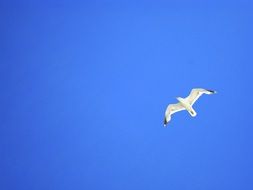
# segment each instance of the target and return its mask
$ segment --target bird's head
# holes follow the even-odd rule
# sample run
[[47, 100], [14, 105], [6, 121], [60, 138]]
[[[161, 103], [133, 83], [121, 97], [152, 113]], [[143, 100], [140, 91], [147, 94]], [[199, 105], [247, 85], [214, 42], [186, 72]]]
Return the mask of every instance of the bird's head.
[[183, 98], [180, 97], [176, 97], [176, 98], [180, 103], [180, 100]]

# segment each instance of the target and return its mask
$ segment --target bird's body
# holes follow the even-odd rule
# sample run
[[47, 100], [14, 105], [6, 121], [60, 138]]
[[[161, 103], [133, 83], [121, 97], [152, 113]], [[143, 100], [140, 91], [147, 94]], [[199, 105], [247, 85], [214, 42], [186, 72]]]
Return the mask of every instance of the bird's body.
[[216, 92], [212, 90], [208, 90], [200, 88], [195, 88], [191, 91], [190, 95], [185, 98], [177, 97], [177, 100], [180, 101], [176, 104], [172, 104], [168, 105], [168, 106], [165, 113], [164, 126], [168, 125], [167, 124], [171, 119], [171, 115], [179, 111], [186, 110], [187, 110], [192, 117], [194, 117], [198, 114], [196, 112], [192, 107], [193, 105], [199, 97], [203, 94], [212, 94], [216, 93]]
[[186, 98], [177, 97], [178, 102], [179, 100], [179, 104], [181, 104], [191, 115], [191, 116], [195, 117], [197, 113], [195, 111], [192, 107], [192, 106]]

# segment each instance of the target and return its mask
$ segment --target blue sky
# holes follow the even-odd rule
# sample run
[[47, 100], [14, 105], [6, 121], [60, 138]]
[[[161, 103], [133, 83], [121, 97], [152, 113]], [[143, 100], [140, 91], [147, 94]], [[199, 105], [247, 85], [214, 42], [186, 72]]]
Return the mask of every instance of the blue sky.
[[[0, 188], [4, 190], [21, 189], [61, 190], [84, 189], [94, 190], [103, 189], [138, 189], [209, 190], [213, 189], [248, 190], [253, 189], [253, 148], [252, 109], [253, 103], [250, 97], [253, 89], [251, 77], [253, 69], [252, 63], [253, 5], [251, 1], [180, 1], [176, 3], [172, 1], [106, 1], [1, 1], [1, 54], [0, 75], [1, 89], [0, 102], [1, 106], [0, 129]], [[186, 111], [175, 114], [167, 129], [163, 127], [164, 112], [167, 104], [176, 102], [176, 96], [186, 97], [193, 87], [199, 87], [217, 90], [218, 94], [210, 96], [204, 96], [193, 106], [199, 115], [192, 119]]]

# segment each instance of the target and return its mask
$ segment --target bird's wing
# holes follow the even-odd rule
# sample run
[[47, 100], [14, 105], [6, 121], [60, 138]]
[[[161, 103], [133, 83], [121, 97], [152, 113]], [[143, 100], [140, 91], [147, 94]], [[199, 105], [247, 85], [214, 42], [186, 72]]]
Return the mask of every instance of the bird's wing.
[[186, 109], [180, 104], [182, 103], [178, 103], [176, 104], [169, 104], [167, 108], [165, 113], [164, 126], [168, 125], [167, 124], [171, 119], [171, 115], [179, 111], [184, 110]]
[[191, 104], [189, 105], [193, 105], [199, 97], [203, 94], [211, 94], [216, 93], [216, 92], [212, 90], [208, 90], [200, 88], [194, 88], [196, 89], [192, 89], [191, 92], [187, 98], [186, 96], [186, 100]]

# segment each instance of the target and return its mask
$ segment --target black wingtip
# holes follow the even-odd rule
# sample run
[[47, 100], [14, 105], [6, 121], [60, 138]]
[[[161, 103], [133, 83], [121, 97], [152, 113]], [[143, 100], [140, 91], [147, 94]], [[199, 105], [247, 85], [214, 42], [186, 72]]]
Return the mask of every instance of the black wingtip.
[[164, 122], [164, 127], [166, 127], [168, 122], [167, 121], [165, 117]]
[[208, 91], [211, 93], [216, 93], [216, 91], [212, 90], [208, 90], [207, 88], [207, 92]]

